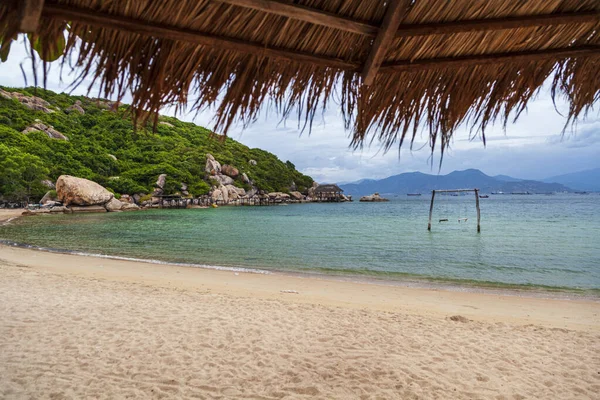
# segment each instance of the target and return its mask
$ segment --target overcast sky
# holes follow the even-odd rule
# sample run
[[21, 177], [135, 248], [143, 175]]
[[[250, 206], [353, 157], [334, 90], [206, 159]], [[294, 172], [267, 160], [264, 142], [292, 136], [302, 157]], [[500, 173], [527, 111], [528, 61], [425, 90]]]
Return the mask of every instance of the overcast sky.
[[[544, 89], [516, 124], [509, 124], [505, 132], [499, 123], [486, 131], [487, 147], [478, 139], [470, 141], [468, 129], [461, 129], [456, 133], [452, 148], [445, 156], [441, 173], [470, 168], [477, 168], [490, 175], [504, 174], [520, 178], [538, 179], [581, 170], [600, 167], [600, 104], [590, 114], [587, 120], [579, 122], [573, 130], [561, 135], [566, 119], [556, 112], [548, 90]], [[406, 148], [400, 152], [395, 147], [384, 155], [376, 144], [361, 151], [351, 151], [348, 146], [350, 142], [349, 134], [344, 131], [342, 119], [333, 101], [329, 110], [315, 122], [310, 136], [307, 132], [301, 135], [295, 119], [282, 123], [275, 113], [261, 116], [257, 122], [244, 131], [240, 126], [231, 128], [229, 136], [251, 147], [258, 147], [272, 152], [284, 161], [289, 160], [300, 170], [320, 182], [348, 182], [366, 178], [382, 178], [404, 172], [420, 171], [426, 173], [438, 174], [438, 163], [436, 158], [432, 167], [430, 149], [426, 146], [415, 145], [413, 152]], [[14, 43], [8, 61], [0, 64], [0, 86], [23, 87], [25, 83], [20, 66], [31, 72], [31, 64], [21, 43]], [[60, 82], [59, 65], [53, 64], [47, 82], [47, 88], [58, 92], [67, 91], [72, 77], [63, 72], [64, 83]], [[194, 118], [193, 113], [178, 118], [211, 128], [212, 113], [208, 111]], [[81, 86], [72, 93], [86, 94], [87, 86]], [[559, 111], [566, 111], [565, 104], [558, 103]], [[28, 84], [32, 85], [33, 79], [29, 76]], [[421, 145], [426, 144], [423, 137]]]

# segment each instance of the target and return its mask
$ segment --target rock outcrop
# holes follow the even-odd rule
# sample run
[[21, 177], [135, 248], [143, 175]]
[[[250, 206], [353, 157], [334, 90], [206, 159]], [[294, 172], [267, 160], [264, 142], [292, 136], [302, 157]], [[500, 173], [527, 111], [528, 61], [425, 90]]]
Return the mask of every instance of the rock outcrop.
[[62, 175], [57, 179], [56, 186], [57, 198], [66, 206], [72, 205], [81, 206], [104, 205], [112, 199], [114, 195], [97, 183], [83, 178], [79, 178], [67, 175]]
[[44, 124], [37, 119], [35, 123], [25, 128], [22, 132], [23, 134], [27, 134], [31, 132], [35, 132], [40, 131], [44, 133], [49, 137], [53, 139], [62, 140], [68, 141], [69, 139], [64, 135], [52, 127]]
[[217, 161], [215, 159], [211, 154], [206, 154], [207, 159], [205, 167], [205, 172], [211, 175], [217, 175], [221, 173], [221, 164]]
[[256, 161], [252, 159], [250, 161], [249, 159], [249, 164], [253, 166], [256, 166], [257, 165], [257, 161]]
[[382, 198], [377, 192], [372, 195], [366, 196], [364, 196], [360, 198], [360, 202], [383, 202], [390, 201], [386, 198]]
[[15, 99], [28, 108], [35, 111], [40, 111], [46, 113], [51, 113], [56, 112], [49, 107], [53, 107], [48, 102], [42, 99], [35, 96], [28, 96], [24, 94], [16, 92], [8, 92], [0, 89], [0, 96], [9, 99]]
[[164, 121], [160, 121], [159, 124], [160, 125], [166, 126], [172, 128], [174, 127], [174, 125], [168, 122]]

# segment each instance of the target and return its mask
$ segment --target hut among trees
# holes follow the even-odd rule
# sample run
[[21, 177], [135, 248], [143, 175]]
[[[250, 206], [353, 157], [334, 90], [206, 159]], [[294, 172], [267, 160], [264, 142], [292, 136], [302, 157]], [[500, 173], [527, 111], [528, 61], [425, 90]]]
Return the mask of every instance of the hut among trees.
[[154, 118], [162, 107], [175, 104], [182, 110], [193, 97], [190, 108], [200, 110], [213, 105], [217, 110], [215, 132], [225, 134], [235, 120], [250, 124], [268, 103], [285, 117], [294, 111], [305, 127], [310, 127], [314, 117], [335, 99], [351, 135], [355, 149], [375, 139], [385, 148], [412, 142], [422, 126], [428, 132], [430, 149], [447, 149], [455, 129], [464, 122], [480, 134], [485, 143], [484, 128], [493, 121], [508, 122], [519, 116], [549, 78], [552, 97], [566, 100], [568, 122], [586, 114], [600, 97], [600, 6], [599, 0], [452, 0], [294, 0], [141, 0], [119, 1], [79, 0], [23, 0], [0, 2], [0, 56], [6, 57], [19, 32], [33, 33], [34, 48], [44, 60], [51, 61], [66, 53], [74, 56], [73, 63], [65, 56], [64, 67], [77, 66], [76, 84], [92, 79], [105, 97], [121, 98], [131, 92], [135, 118]]
[[325, 185], [320, 185], [315, 188], [315, 200], [322, 202], [335, 202], [346, 201], [346, 199], [343, 195], [343, 190], [338, 186], [334, 184], [323, 184]]

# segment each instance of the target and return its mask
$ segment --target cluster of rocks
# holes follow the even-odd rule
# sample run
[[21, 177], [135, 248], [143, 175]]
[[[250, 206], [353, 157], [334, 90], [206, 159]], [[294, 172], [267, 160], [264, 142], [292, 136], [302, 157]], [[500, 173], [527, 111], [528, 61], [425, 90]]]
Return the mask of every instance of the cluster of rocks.
[[96, 212], [109, 212], [139, 210], [139, 206], [128, 201], [122, 201], [115, 198], [113, 194], [97, 183], [86, 179], [66, 175], [62, 175], [58, 179], [55, 185], [56, 189], [55, 195], [51, 190], [44, 196], [40, 202], [42, 206], [38, 209], [25, 211], [23, 215], [32, 215], [48, 213]]
[[32, 110], [36, 111], [40, 111], [46, 113], [51, 113], [55, 112], [51, 107], [50, 103], [38, 97], [34, 96], [30, 96], [17, 92], [10, 92], [0, 89], [0, 96], [6, 99], [14, 99], [18, 101], [26, 107]]
[[39, 131], [45, 133], [49, 138], [59, 140], [63, 140], [67, 141], [69, 140], [65, 135], [58, 131], [52, 126], [47, 125], [43, 123], [37, 118], [34, 123], [27, 127], [22, 131], [23, 134], [27, 134], [31, 132], [37, 132]]
[[385, 202], [389, 201], [389, 199], [381, 197], [379, 193], [375, 192], [377, 193], [375, 193], [371, 195], [361, 197], [359, 201], [362, 202]]

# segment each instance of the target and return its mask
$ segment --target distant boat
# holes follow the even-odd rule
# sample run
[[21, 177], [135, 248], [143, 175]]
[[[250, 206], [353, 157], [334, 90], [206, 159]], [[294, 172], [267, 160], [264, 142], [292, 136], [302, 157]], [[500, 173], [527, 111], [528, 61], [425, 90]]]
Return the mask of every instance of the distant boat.
[[421, 196], [421, 193], [408, 193], [407, 196]]
[[525, 192], [513, 192], [510, 194], [515, 195], [531, 195], [531, 193], [527, 191]]
[[581, 194], [585, 195], [589, 194], [589, 192], [583, 191], [580, 191], [576, 192], [573, 193], [577, 194]]
[[502, 191], [495, 191], [497, 192], [493, 192], [490, 194], [495, 195], [501, 195], [505, 193]]
[[489, 195], [479, 195], [479, 198], [486, 199], [484, 198], [489, 198]]

